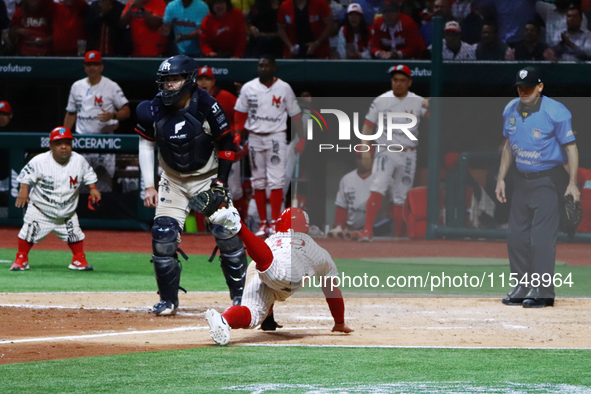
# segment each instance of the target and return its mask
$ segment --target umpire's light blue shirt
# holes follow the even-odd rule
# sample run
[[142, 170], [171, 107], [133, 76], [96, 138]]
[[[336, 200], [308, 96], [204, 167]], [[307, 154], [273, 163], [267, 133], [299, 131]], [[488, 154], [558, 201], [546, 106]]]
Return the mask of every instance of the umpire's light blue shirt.
[[513, 99], [505, 108], [503, 113], [504, 121], [503, 135], [508, 138], [512, 152], [516, 162], [517, 169], [522, 172], [537, 172], [547, 170], [567, 162], [568, 158], [563, 146], [575, 140], [572, 128], [572, 116], [569, 110], [561, 103], [542, 95], [534, 107], [529, 108], [520, 103], [520, 98]]
[[[208, 6], [201, 0], [194, 0], [189, 7], [185, 8], [181, 0], [173, 0], [166, 7], [163, 23], [173, 25], [176, 38], [180, 34], [188, 34], [198, 29], [201, 25], [203, 19], [209, 12]], [[200, 56], [201, 52], [198, 39], [180, 41], [177, 45], [180, 54]]]

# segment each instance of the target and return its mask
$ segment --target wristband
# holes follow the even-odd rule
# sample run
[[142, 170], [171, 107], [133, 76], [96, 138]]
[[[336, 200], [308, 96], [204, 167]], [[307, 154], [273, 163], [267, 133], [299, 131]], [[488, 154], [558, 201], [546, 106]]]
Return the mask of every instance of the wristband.
[[95, 186], [89, 186], [90, 191], [91, 190], [94, 190], [98, 188]]

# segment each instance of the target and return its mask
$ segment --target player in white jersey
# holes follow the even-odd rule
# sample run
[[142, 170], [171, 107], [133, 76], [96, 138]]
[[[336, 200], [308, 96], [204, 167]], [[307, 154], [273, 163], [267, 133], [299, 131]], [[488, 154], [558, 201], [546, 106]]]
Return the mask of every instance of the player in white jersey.
[[11, 267], [11, 271], [20, 271], [29, 269], [28, 253], [34, 244], [42, 241], [50, 232], [54, 232], [62, 241], [66, 241], [73, 253], [73, 258], [69, 268], [75, 270], [90, 270], [94, 268], [87, 263], [84, 253], [83, 246], [84, 233], [81, 231], [75, 210], [78, 204], [80, 184], [84, 183], [89, 186], [91, 203], [96, 204], [102, 197], [95, 185], [97, 178], [95, 173], [87, 161], [80, 155], [72, 151], [72, 142], [73, 138], [70, 130], [64, 127], [57, 127], [50, 133], [50, 151], [36, 156], [24, 167], [17, 179], [20, 184], [20, 189], [16, 201], [16, 207], [23, 207], [28, 203], [24, 220], [24, 224], [18, 235], [18, 250], [15, 262]]
[[[275, 233], [275, 223], [280, 214], [283, 201], [283, 188], [286, 176], [285, 169], [285, 160], [287, 153], [286, 133], [288, 116], [291, 117], [297, 133], [302, 137], [295, 151], [302, 153], [304, 146], [304, 141], [301, 123], [301, 112], [293, 91], [288, 84], [275, 76], [276, 69], [274, 57], [264, 56], [259, 60], [258, 67], [259, 77], [248, 82], [242, 87], [235, 108], [235, 126], [238, 131], [245, 129], [249, 132], [249, 151], [254, 197], [261, 222], [257, 236], [263, 237]], [[271, 207], [271, 222], [267, 220], [266, 209], [267, 199], [266, 192], [267, 186], [271, 191], [269, 199]]]
[[[222, 226], [226, 230], [237, 234], [243, 241], [253, 261], [248, 267], [245, 287], [241, 306], [232, 306], [222, 314], [213, 309], [206, 311], [205, 316], [210, 328], [210, 334], [216, 343], [224, 345], [230, 341], [230, 329], [253, 328], [260, 324], [272, 311], [275, 301], [284, 301], [294, 293], [302, 289], [304, 282], [304, 278], [337, 276], [338, 272], [336, 265], [326, 250], [320, 247], [312, 238], [305, 234], [309, 229], [308, 215], [300, 208], [288, 208], [282, 212], [276, 226], [276, 234], [263, 241], [247, 229], [245, 225], [240, 223], [239, 216], [234, 207], [218, 209], [209, 219], [212, 223]], [[322, 288], [335, 323], [331, 331], [347, 333], [354, 331], [345, 324], [343, 297], [339, 289], [330, 285], [331, 281], [327, 280]]]
[[[84, 67], [87, 77], [75, 82], [71, 88], [64, 121], [64, 126], [72, 130], [75, 124], [75, 132], [81, 134], [111, 134], [118, 128], [120, 120], [124, 120], [130, 118], [130, 110], [128, 101], [119, 85], [110, 79], [102, 75], [104, 67], [100, 53], [96, 51], [88, 51], [84, 60]], [[99, 175], [99, 189], [105, 191], [111, 191], [112, 178], [115, 172], [115, 154], [101, 154], [93, 153], [84, 155]]]
[[[420, 119], [427, 114], [428, 106], [428, 100], [409, 91], [412, 81], [411, 70], [405, 65], [398, 65], [389, 69], [392, 89], [376, 98], [370, 106], [362, 132], [365, 135], [373, 135], [376, 125], [384, 131], [376, 141], [364, 141], [364, 143], [375, 147], [372, 173], [374, 177], [370, 190], [371, 194], [367, 203], [365, 226], [359, 237], [359, 241], [371, 241], [373, 225], [382, 204], [383, 197], [391, 184], [392, 190], [392, 213], [395, 224], [395, 233], [397, 237], [402, 237], [404, 228], [403, 215], [403, 206], [408, 192], [413, 185], [416, 167], [417, 154], [416, 149], [418, 143], [417, 139]], [[415, 125], [404, 130], [400, 129], [392, 129], [392, 137], [388, 140], [387, 127], [387, 113], [406, 113], [414, 115], [417, 120]], [[411, 123], [409, 118], [402, 117], [392, 119], [392, 124], [400, 124]], [[364, 152], [364, 160], [370, 159], [370, 152]], [[411, 133], [415, 139], [411, 139], [406, 133]]]

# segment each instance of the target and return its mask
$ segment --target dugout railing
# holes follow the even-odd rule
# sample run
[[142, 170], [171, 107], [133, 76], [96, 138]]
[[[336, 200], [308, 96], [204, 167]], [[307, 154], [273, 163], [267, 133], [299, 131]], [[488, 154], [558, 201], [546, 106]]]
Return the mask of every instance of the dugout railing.
[[[143, 206], [140, 172], [136, 170], [138, 188], [136, 192], [131, 192], [126, 196], [120, 193], [109, 193], [103, 200], [100, 207], [88, 217], [79, 217], [82, 228], [133, 230], [149, 230], [154, 214], [154, 210]], [[23, 209], [15, 206], [19, 185], [17, 181], [18, 175], [32, 154], [43, 152], [49, 150], [49, 135], [45, 133], [18, 133], [11, 132], [0, 134], [0, 150], [8, 152], [10, 167], [10, 175], [8, 195], [7, 217], [0, 217], [0, 226], [22, 226]], [[73, 143], [73, 150], [79, 153], [100, 153], [133, 154], [137, 155], [139, 139], [138, 135], [89, 135], [77, 134]], [[101, 218], [101, 211], [106, 212], [110, 207], [105, 205], [115, 205], [125, 203], [125, 213], [114, 213], [117, 217]], [[78, 211], [88, 203], [82, 197], [79, 202]]]

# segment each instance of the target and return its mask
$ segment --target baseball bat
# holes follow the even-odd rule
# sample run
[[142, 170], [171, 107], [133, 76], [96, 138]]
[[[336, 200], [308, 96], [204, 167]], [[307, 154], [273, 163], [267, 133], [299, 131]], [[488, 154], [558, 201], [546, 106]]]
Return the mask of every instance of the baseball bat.
[[292, 191], [293, 195], [292, 201], [291, 204], [292, 207], [298, 207], [298, 200], [297, 196], [298, 186], [299, 173], [300, 159], [300, 154], [296, 152], [295, 167], [295, 171], [294, 186]]

